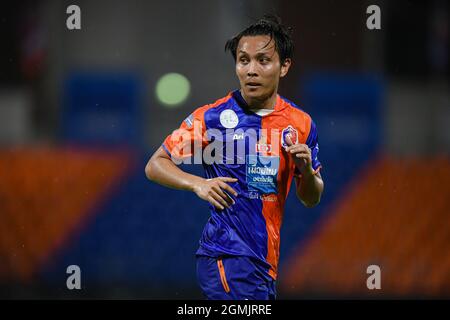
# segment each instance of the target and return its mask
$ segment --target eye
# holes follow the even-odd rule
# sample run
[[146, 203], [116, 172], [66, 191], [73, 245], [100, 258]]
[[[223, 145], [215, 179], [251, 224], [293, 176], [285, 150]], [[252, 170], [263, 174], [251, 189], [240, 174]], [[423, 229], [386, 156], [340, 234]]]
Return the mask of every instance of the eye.
[[249, 60], [245, 57], [240, 57], [239, 60], [241, 63], [247, 63], [248, 61]]

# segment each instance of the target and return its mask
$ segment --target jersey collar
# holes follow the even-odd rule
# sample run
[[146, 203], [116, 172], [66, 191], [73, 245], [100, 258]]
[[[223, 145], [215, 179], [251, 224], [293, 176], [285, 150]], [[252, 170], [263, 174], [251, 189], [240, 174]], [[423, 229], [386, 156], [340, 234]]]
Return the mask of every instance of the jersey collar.
[[[239, 106], [245, 110], [249, 109], [248, 105], [242, 95], [239, 89], [238, 89], [231, 92], [230, 93], [238, 104]], [[285, 101], [281, 98], [279, 94], [277, 94], [277, 96], [274, 111], [271, 113], [269, 115], [282, 110], [287, 107], [287, 105]]]

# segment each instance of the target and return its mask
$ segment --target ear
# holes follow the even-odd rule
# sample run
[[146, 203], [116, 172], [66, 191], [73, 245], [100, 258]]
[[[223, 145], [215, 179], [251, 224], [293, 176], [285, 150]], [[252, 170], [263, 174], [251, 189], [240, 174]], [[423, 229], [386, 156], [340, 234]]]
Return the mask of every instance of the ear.
[[287, 74], [292, 62], [290, 58], [286, 58], [282, 64], [281, 67], [280, 78], [284, 77]]

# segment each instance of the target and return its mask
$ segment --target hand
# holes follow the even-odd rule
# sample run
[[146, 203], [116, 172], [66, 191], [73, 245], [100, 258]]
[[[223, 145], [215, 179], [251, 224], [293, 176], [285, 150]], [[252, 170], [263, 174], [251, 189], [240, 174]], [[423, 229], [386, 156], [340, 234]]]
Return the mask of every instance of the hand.
[[292, 156], [297, 167], [300, 171], [303, 176], [307, 175], [311, 175], [315, 172], [312, 167], [312, 160], [311, 151], [309, 147], [305, 144], [293, 144], [293, 143], [288, 135], [286, 138], [286, 144], [289, 146], [284, 150]]
[[235, 178], [225, 177], [218, 177], [211, 179], [201, 179], [194, 185], [193, 190], [197, 195], [197, 196], [213, 205], [222, 211], [225, 207], [229, 209], [231, 205], [235, 203], [235, 202], [227, 193], [237, 196], [237, 192], [225, 182], [234, 182], [239, 181]]

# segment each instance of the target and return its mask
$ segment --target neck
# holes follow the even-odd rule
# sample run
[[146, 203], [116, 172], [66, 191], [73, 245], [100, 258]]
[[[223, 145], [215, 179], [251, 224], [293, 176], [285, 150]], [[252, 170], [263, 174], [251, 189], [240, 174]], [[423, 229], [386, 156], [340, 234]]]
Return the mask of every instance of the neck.
[[267, 98], [259, 100], [260, 99], [249, 98], [246, 96], [242, 89], [240, 91], [243, 98], [251, 110], [252, 109], [272, 109], [272, 111], [275, 107], [276, 102], [277, 98], [277, 90], [274, 90], [274, 91], [271, 96]]

